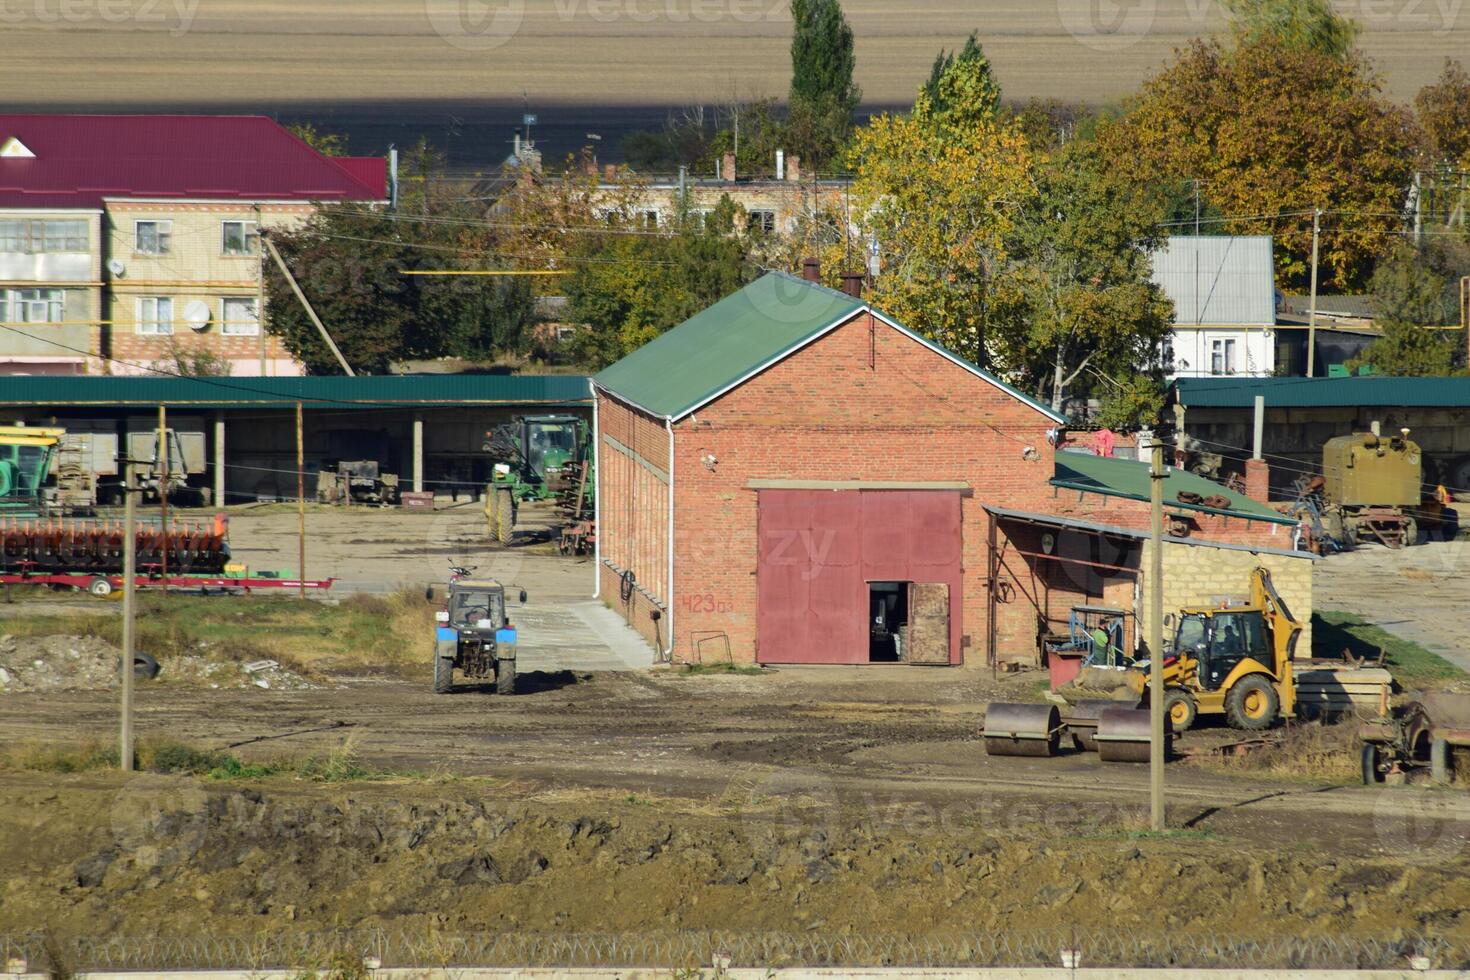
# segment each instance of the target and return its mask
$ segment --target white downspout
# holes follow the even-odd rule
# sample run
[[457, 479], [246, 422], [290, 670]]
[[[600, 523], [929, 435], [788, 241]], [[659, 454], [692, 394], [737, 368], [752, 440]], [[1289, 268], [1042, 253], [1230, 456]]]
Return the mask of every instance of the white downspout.
[[593, 417], [592, 423], [593, 429], [591, 442], [592, 462], [594, 470], [594, 586], [593, 599], [600, 598], [600, 586], [602, 562], [601, 557], [601, 536], [602, 532], [600, 510], [601, 499], [600, 484], [602, 468], [598, 463], [600, 452], [600, 433], [596, 384], [589, 379], [589, 389], [592, 395]]
[[674, 546], [675, 476], [675, 442], [672, 418], [666, 418], [666, 427], [668, 434], [668, 472], [669, 476], [668, 491], [667, 562], [666, 598], [668, 629], [667, 647], [664, 652], [666, 660], [671, 662], [675, 638], [674, 581], [674, 567], [675, 551]]

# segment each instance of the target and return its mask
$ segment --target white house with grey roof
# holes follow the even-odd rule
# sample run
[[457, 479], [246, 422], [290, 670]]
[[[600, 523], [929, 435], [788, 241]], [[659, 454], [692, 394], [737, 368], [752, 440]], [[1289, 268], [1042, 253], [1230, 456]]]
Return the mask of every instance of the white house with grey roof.
[[1173, 236], [1152, 257], [1153, 279], [1175, 304], [1175, 318], [1165, 362], [1169, 378], [1221, 376], [1271, 377], [1277, 361], [1276, 313], [1272, 244], [1270, 236]]

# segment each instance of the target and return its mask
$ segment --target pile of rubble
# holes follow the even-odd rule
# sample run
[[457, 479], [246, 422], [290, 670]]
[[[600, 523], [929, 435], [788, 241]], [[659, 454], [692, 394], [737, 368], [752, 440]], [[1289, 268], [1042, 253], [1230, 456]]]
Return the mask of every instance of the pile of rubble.
[[[119, 649], [97, 636], [56, 635], [21, 637], [6, 634], [0, 637], [0, 693], [45, 691], [98, 690], [116, 687], [119, 681]], [[245, 664], [192, 653], [165, 659], [157, 674], [157, 681], [213, 688], [305, 689], [312, 686], [305, 678], [274, 660], [256, 660]], [[146, 670], [134, 674], [142, 680]]]

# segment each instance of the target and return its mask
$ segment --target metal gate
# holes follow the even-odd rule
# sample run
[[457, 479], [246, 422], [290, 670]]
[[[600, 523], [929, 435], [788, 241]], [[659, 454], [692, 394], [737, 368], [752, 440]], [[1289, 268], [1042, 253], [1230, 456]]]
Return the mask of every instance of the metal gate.
[[911, 581], [923, 612], [913, 610], [913, 627], [925, 641], [912, 662], [958, 663], [961, 626], [961, 497], [957, 490], [800, 490], [768, 489], [759, 490], [758, 579], [758, 661], [763, 663], [868, 664], [868, 583], [874, 581]]

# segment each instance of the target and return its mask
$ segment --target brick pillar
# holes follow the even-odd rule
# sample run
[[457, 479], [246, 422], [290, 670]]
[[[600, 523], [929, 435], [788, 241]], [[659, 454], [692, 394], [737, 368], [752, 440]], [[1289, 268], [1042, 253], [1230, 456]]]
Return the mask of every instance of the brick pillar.
[[732, 182], [736, 181], [736, 155], [732, 152], [727, 152], [723, 155], [721, 175], [721, 180]]
[[1269, 466], [1264, 460], [1256, 459], [1248, 459], [1246, 463], [1245, 475], [1246, 495], [1252, 499], [1264, 503], [1269, 502]]

